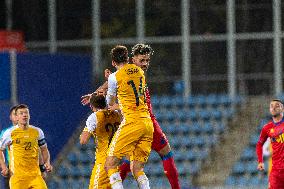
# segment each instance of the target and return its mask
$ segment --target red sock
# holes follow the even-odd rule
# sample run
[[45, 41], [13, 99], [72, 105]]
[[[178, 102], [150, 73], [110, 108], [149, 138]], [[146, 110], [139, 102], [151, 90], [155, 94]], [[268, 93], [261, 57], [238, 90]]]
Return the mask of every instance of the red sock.
[[178, 178], [178, 172], [174, 162], [173, 156], [172, 152], [169, 152], [168, 154], [162, 157], [163, 164], [164, 170], [164, 171], [169, 181], [172, 188], [173, 189], [180, 189], [180, 186]]
[[122, 181], [124, 181], [127, 175], [130, 171], [130, 162], [127, 160], [123, 160], [123, 162], [120, 166], [119, 168], [120, 174]]

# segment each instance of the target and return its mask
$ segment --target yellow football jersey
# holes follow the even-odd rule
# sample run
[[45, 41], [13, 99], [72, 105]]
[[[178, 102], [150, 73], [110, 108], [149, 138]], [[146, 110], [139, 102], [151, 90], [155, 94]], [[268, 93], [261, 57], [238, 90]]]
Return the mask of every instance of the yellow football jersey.
[[115, 132], [118, 128], [120, 124], [120, 116], [118, 112], [116, 111], [102, 110], [98, 110], [98, 111], [91, 114], [88, 118], [86, 122], [86, 127], [85, 125], [84, 131], [86, 131], [95, 135], [96, 143], [97, 144], [96, 149], [96, 161], [105, 161], [105, 159], [107, 155], [108, 148], [112, 138]]
[[123, 115], [126, 120], [132, 119], [136, 119], [138, 117], [149, 117], [148, 107], [147, 107], [145, 95], [145, 90], [146, 86], [144, 72], [141, 68], [133, 64], [125, 64], [122, 68], [110, 75], [108, 81], [108, 96], [117, 96], [119, 105]]
[[8, 146], [10, 146], [10, 163], [9, 167], [13, 175], [18, 177], [25, 176], [36, 176], [41, 174], [39, 167], [39, 146], [46, 145], [44, 135], [41, 129], [30, 125], [27, 129], [24, 130], [16, 126], [6, 131], [5, 132], [0, 142], [0, 147], [2, 151]]

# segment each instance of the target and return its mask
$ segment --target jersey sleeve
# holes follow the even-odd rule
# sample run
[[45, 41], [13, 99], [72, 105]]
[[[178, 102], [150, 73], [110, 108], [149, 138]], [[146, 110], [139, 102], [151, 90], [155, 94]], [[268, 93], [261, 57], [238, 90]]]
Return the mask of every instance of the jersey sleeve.
[[39, 132], [38, 143], [39, 146], [42, 146], [46, 144], [46, 140], [43, 132], [40, 128], [37, 128]]
[[115, 75], [116, 72], [115, 72], [111, 74], [108, 79], [108, 88], [106, 100], [107, 100], [107, 104], [109, 104], [111, 100], [112, 96], [116, 96], [117, 92], [117, 81]]
[[261, 131], [261, 133], [258, 141], [256, 147], [256, 151], [258, 162], [261, 163], [263, 162], [263, 146], [266, 141], [268, 137], [268, 135], [266, 127], [263, 127]]
[[0, 148], [1, 150], [5, 150], [7, 146], [11, 144], [12, 140], [11, 137], [11, 133], [12, 129], [7, 129], [9, 130], [6, 130], [3, 134], [0, 139]]
[[94, 132], [97, 126], [97, 118], [96, 113], [92, 113], [88, 118], [86, 122], [86, 125], [83, 131], [86, 131], [90, 133], [93, 133], [93, 130]]

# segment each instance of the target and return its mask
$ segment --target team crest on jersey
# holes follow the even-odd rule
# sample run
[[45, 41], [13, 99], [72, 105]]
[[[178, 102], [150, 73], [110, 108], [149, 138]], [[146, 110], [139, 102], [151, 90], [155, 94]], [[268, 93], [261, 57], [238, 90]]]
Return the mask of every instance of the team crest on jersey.
[[272, 129], [274, 128], [270, 129], [270, 133], [274, 133], [274, 129]]
[[20, 139], [16, 139], [16, 144], [20, 144]]
[[282, 134], [277, 137], [275, 137], [275, 140], [273, 140], [279, 143], [284, 143], [284, 134]]

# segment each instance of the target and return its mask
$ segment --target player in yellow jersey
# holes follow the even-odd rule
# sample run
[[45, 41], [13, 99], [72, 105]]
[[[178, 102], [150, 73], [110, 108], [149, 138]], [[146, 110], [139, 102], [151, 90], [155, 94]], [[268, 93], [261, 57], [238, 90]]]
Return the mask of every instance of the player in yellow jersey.
[[96, 145], [96, 161], [92, 173], [90, 180], [89, 189], [110, 189], [111, 187], [108, 176], [104, 168], [105, 161], [107, 156], [107, 151], [111, 140], [120, 123], [121, 119], [120, 114], [116, 111], [111, 111], [107, 110], [105, 97], [101, 95], [97, 95], [93, 94], [90, 99], [90, 106], [93, 112], [88, 118], [86, 122], [86, 125], [80, 137], [80, 144], [84, 144], [88, 143], [90, 137], [93, 135], [95, 139]]
[[123, 120], [112, 140], [109, 149], [105, 167], [107, 171], [113, 189], [119, 189], [123, 188], [121, 177], [120, 177], [118, 168], [119, 160], [126, 155], [130, 156], [132, 172], [134, 177], [138, 181], [139, 188], [144, 189], [150, 188], [148, 179], [143, 170], [144, 166], [148, 159], [151, 149], [151, 145], [153, 137], [153, 124], [150, 117], [145, 99], [145, 78], [143, 70], [139, 67], [133, 64], [128, 64], [128, 52], [126, 46], [117, 46], [111, 50], [112, 64], [118, 70], [109, 76], [108, 81], [107, 101], [109, 106], [114, 105], [117, 99], [123, 116]]
[[4, 160], [4, 150], [8, 145], [10, 149], [10, 169], [11, 173], [10, 184], [10, 188], [15, 189], [28, 189], [32, 188], [41, 189], [45, 189], [47, 188], [46, 184], [41, 175], [41, 172], [39, 166], [39, 149], [40, 149], [46, 170], [49, 172], [52, 170], [52, 166], [50, 164], [50, 156], [44, 136], [43, 132], [40, 128], [33, 126], [29, 124], [30, 117], [29, 110], [27, 105], [21, 104], [16, 107], [15, 111], [18, 121], [18, 125], [11, 128], [4, 132], [3, 136], [0, 142], [0, 159], [1, 173], [3, 176], [7, 176], [9, 172]]

